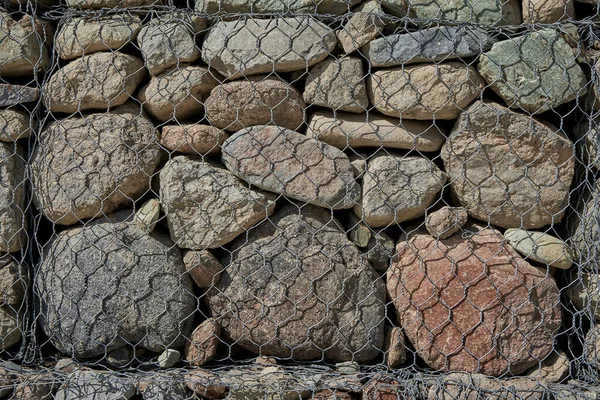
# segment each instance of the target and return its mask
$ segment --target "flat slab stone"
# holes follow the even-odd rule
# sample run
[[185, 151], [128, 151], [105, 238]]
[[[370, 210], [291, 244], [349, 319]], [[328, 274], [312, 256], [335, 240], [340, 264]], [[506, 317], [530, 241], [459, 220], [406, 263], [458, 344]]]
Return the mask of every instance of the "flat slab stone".
[[507, 229], [504, 234], [505, 238], [511, 246], [527, 259], [530, 259], [556, 268], [567, 269], [571, 267], [574, 257], [568, 245], [561, 240], [546, 233], [512, 228], [514, 229]]
[[7, 84], [0, 84], [0, 107], [5, 107], [12, 106], [23, 103], [28, 103], [37, 101], [39, 97], [39, 89], [27, 86]]

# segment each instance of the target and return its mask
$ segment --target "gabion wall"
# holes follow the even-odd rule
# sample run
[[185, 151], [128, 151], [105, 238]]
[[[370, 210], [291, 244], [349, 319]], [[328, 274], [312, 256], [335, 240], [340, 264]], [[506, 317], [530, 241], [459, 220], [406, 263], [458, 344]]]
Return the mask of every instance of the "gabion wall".
[[351, 399], [600, 399], [600, 274], [600, 185], [595, 181], [600, 167], [599, 89], [597, 83], [600, 26], [596, 2], [567, 0], [198, 0], [194, 3], [145, 0], [41, 0], [36, 3], [7, 0], [0, 12], [0, 280], [3, 302], [0, 308], [0, 397], [16, 399]]

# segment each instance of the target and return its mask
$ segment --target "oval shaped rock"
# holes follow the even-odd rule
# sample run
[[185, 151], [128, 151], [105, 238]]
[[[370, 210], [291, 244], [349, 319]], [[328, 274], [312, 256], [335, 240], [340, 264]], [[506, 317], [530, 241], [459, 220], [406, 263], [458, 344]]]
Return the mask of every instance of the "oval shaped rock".
[[512, 228], [506, 230], [504, 234], [505, 238], [512, 247], [527, 259], [542, 263], [560, 269], [566, 269], [570, 268], [572, 264], [573, 256], [567, 244], [557, 238], [545, 233]]
[[398, 314], [398, 321], [420, 357], [434, 370], [477, 372], [493, 376], [522, 373], [546, 358], [553, 350], [554, 341], [561, 325], [560, 293], [553, 278], [525, 261], [505, 242], [499, 232], [471, 224], [466, 228], [472, 235], [466, 238], [457, 234], [446, 239], [438, 240], [424, 233], [417, 233], [397, 243], [397, 254], [387, 274], [387, 290]]
[[219, 342], [220, 344], [219, 336], [221, 331], [221, 327], [213, 318], [209, 318], [195, 328], [191, 335], [191, 341], [187, 342], [185, 346], [185, 360], [189, 365], [196, 366], [202, 366], [215, 356]]
[[169, 150], [192, 155], [200, 155], [220, 153], [221, 144], [230, 136], [225, 132], [209, 125], [191, 124], [184, 125], [169, 125], [162, 128], [160, 143]]
[[0, 252], [12, 252], [19, 251], [24, 248], [27, 244], [26, 230], [27, 226], [27, 211], [25, 190], [26, 180], [26, 157], [24, 149], [19, 145], [15, 143], [6, 143], [0, 142]]
[[360, 186], [355, 182], [349, 158], [337, 148], [287, 129], [273, 126], [258, 126], [240, 131], [230, 137], [222, 146], [222, 161], [232, 173], [251, 184], [263, 189], [326, 208], [337, 209], [351, 208], [360, 198]]
[[276, 72], [287, 72], [305, 69], [325, 59], [335, 48], [337, 41], [334, 31], [325, 25], [309, 16], [302, 17], [265, 19], [248, 19], [225, 22], [219, 22], [213, 27], [203, 42], [202, 51], [202, 58], [210, 67], [214, 68], [227, 78], [232, 79], [244, 76]]
[[160, 172], [160, 198], [167, 220], [172, 240], [180, 247], [188, 249], [203, 250], [222, 246], [267, 217], [274, 211], [275, 203], [270, 195], [251, 189], [228, 171], [211, 162], [188, 156], [177, 156], [169, 161]]
[[[489, 25], [494, 26], [513, 25], [517, 25], [521, 23], [521, 18], [520, 1], [516, 0], [462, 0], [458, 1], [436, 0], [410, 0], [410, 16], [415, 18], [428, 20], [457, 21], [469, 22], [475, 24]], [[397, 0], [384, 0], [388, 2], [400, 2]]]
[[91, 109], [103, 109], [112, 108], [126, 102], [131, 96], [146, 74], [143, 61], [136, 57], [118, 52], [101, 52], [81, 57], [71, 62], [54, 73], [46, 83], [44, 87], [44, 104], [50, 111], [55, 112], [73, 113]]
[[51, 123], [40, 135], [38, 146], [31, 157], [32, 184], [34, 188], [34, 204], [49, 220], [61, 225], [71, 225], [87, 218], [96, 218], [126, 206], [144, 194], [150, 186], [150, 180], [160, 161], [161, 150], [157, 142], [158, 134], [151, 122], [143, 116], [137, 106], [124, 105], [111, 113], [90, 114], [83, 118], [69, 118]]
[[574, 174], [575, 153], [573, 143], [555, 128], [525, 115], [517, 113], [493, 102], [477, 102], [463, 112], [442, 149], [441, 156], [451, 184], [452, 194], [459, 204], [467, 209], [469, 216], [505, 228], [538, 228], [561, 221], [568, 203], [571, 184]]
[[404, 222], [425, 215], [426, 210], [435, 200], [446, 183], [447, 175], [428, 159], [413, 156], [407, 157], [394, 156], [383, 153], [371, 158], [368, 162], [366, 171], [362, 178], [362, 198], [353, 211], [368, 225], [372, 227], [386, 227], [391, 224]]
[[230, 131], [236, 131], [253, 126], [273, 124], [294, 130], [298, 129], [304, 122], [304, 110], [306, 106], [301, 95], [295, 88], [278, 78], [274, 77], [256, 76], [233, 82], [225, 83], [216, 87], [205, 101], [206, 117], [213, 126]]
[[425, 220], [425, 226], [430, 235], [438, 239], [444, 239], [459, 231], [468, 219], [468, 214], [465, 208], [459, 207], [451, 207], [445, 206], [440, 209], [428, 214]]
[[385, 294], [383, 282], [360, 254], [359, 250], [347, 239], [345, 233], [331, 216], [330, 211], [308, 205], [301, 208], [294, 204], [288, 204], [274, 214], [270, 219], [233, 244], [234, 251], [218, 285], [209, 291], [207, 300], [212, 314], [235, 343], [253, 352], [296, 360], [319, 360], [326, 357], [336, 362], [353, 360], [359, 362], [367, 361], [382, 353], [385, 306]]
[[[196, 303], [191, 280], [185, 272], [181, 252], [166, 236], [154, 232], [148, 235], [133, 222], [118, 222], [99, 220], [84, 226], [62, 231], [46, 246], [36, 277], [37, 299], [40, 311], [39, 323], [51, 342], [60, 352], [82, 358], [98, 356], [127, 344], [141, 347], [156, 352], [161, 352], [167, 347], [182, 347], [186, 336], [191, 332]], [[115, 221], [121, 220], [132, 215], [131, 211], [124, 211], [114, 217]]]
[[367, 80], [370, 100], [374, 107], [385, 115], [410, 119], [428, 120], [435, 119], [453, 119], [474, 100], [480, 96], [485, 86], [485, 82], [474, 67], [458, 62], [450, 62], [436, 65], [426, 64], [380, 70], [372, 73]]
[[341, 112], [317, 111], [310, 117], [308, 124], [307, 135], [341, 149], [352, 148], [375, 147], [393, 148], [429, 152], [439, 150], [445, 141], [445, 131], [431, 122], [425, 122], [408, 120], [402, 121], [373, 112], [366, 115], [359, 115]]
[[138, 99], [143, 105], [145, 111], [160, 121], [166, 121], [172, 119], [179, 121], [196, 116], [198, 120], [203, 117], [202, 112], [204, 108], [203, 102], [214, 87], [218, 85], [219, 76], [206, 68], [198, 66], [185, 66], [181, 68], [174, 68], [157, 76], [153, 76], [148, 84], [142, 87], [138, 94]]

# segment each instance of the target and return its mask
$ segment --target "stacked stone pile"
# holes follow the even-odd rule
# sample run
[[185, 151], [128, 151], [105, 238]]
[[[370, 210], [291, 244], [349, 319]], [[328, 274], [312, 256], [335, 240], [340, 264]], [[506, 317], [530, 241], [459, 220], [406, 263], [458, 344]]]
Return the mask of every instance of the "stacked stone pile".
[[[324, 0], [196, 0], [193, 9], [168, 6], [157, 0], [66, 0], [64, 4], [41, 3], [29, 8], [16, 0], [0, 11], [0, 235], [1, 341], [5, 359], [22, 364], [25, 347], [54, 371], [9, 363], [0, 367], [1, 397], [78, 399], [107, 398], [294, 398], [412, 398], [406, 382], [392, 374], [360, 374], [370, 367], [437, 374], [414, 385], [418, 398], [475, 398], [479, 389], [542, 398], [550, 385], [575, 379], [600, 382], [600, 291], [600, 233], [597, 177], [599, 138], [594, 112], [597, 45], [582, 33], [593, 31], [592, 5], [561, 1], [518, 1]], [[288, 372], [287, 366], [302, 362], [336, 367], [332, 376]], [[154, 371], [157, 376], [129, 378], [105, 371]], [[245, 369], [211, 370], [259, 357]]]

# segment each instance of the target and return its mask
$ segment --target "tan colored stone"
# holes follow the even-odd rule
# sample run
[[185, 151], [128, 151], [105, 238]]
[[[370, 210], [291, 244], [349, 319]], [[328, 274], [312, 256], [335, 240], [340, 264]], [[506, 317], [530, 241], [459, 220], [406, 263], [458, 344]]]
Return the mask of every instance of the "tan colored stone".
[[16, 386], [12, 396], [11, 397], [12, 400], [51, 400], [54, 398], [53, 393], [58, 389], [59, 383], [58, 379], [51, 373], [32, 373], [30, 374], [24, 374]]
[[557, 22], [575, 16], [574, 4], [574, 0], [522, 0], [522, 15], [524, 23], [541, 23], [548, 24]]
[[147, 201], [137, 210], [134, 216], [134, 220], [142, 230], [149, 233], [153, 231], [159, 218], [160, 214], [160, 201], [155, 198]]
[[169, 125], [163, 127], [160, 140], [161, 145], [170, 150], [176, 152], [193, 155], [201, 155], [216, 154], [220, 153], [222, 144], [229, 136], [225, 131], [208, 125], [192, 124], [185, 124], [181, 125]]
[[207, 250], [203, 250], [201, 251], [186, 251], [183, 260], [186, 267], [186, 270], [200, 288], [207, 288], [217, 284], [225, 267]]
[[574, 306], [579, 310], [583, 312], [590, 318], [600, 321], [600, 275], [594, 273], [582, 272], [580, 276], [573, 274], [571, 281], [565, 291], [566, 294]]
[[299, 92], [289, 84], [276, 77], [254, 76], [243, 80], [225, 83], [216, 87], [205, 101], [207, 119], [213, 126], [230, 131], [236, 131], [256, 125], [275, 125], [294, 130], [298, 129], [304, 122], [304, 110], [306, 106]]
[[431, 386], [428, 393], [427, 400], [454, 400], [458, 399], [465, 400], [543, 400], [549, 398], [550, 391], [547, 385], [543, 382], [537, 382], [528, 378], [502, 379], [493, 379], [481, 374], [471, 374], [455, 372], [444, 376], [442, 382]]
[[365, 113], [369, 107], [369, 102], [366, 87], [364, 80], [364, 75], [361, 58], [349, 56], [339, 59], [333, 58], [329, 58], [321, 62], [310, 69], [306, 82], [303, 97], [306, 103], [330, 108], [339, 111], [344, 111], [356, 113]]
[[527, 377], [547, 383], [559, 383], [566, 379], [570, 372], [570, 361], [567, 355], [561, 350], [554, 350], [546, 359], [540, 360], [538, 364], [527, 371]]
[[326, 389], [315, 393], [312, 397], [313, 400], [353, 400], [352, 395], [346, 392], [340, 390], [336, 390]]
[[143, 61], [136, 57], [118, 52], [109, 52], [107, 53], [96, 53], [79, 58], [71, 62], [54, 73], [46, 83], [44, 89], [44, 102], [49, 111], [56, 112], [73, 113], [84, 110], [113, 108], [126, 102], [131, 96], [146, 74]]
[[[356, 179], [360, 179], [366, 170], [367, 160], [368, 157], [364, 154], [349, 154], [349, 159], [354, 176]], [[312, 135], [307, 135], [310, 136]]]
[[221, 379], [212, 373], [206, 370], [196, 368], [187, 372], [185, 378], [186, 386], [196, 394], [208, 399], [220, 399], [225, 398], [229, 389]]
[[485, 86], [485, 82], [474, 67], [458, 62], [449, 62], [438, 64], [420, 64], [381, 70], [373, 72], [367, 80], [370, 100], [377, 110], [386, 115], [408, 119], [430, 120], [435, 119], [453, 119], [474, 100], [480, 96]]
[[10, 256], [5, 256], [0, 259], [0, 304], [4, 306], [11, 306], [16, 309], [21, 308], [20, 303], [23, 301], [27, 294], [29, 283], [29, 277], [27, 267], [17, 261]]
[[196, 366], [201, 366], [213, 358], [216, 353], [218, 344], [220, 343], [219, 336], [221, 331], [221, 327], [215, 319], [209, 318], [196, 327], [190, 336], [190, 341], [185, 344], [185, 360], [189, 365]]
[[384, 335], [384, 343], [383, 347], [384, 355], [384, 361], [388, 368], [395, 368], [401, 366], [406, 360], [406, 347], [404, 335], [401, 328], [394, 326], [386, 326]]
[[423, 151], [427, 152], [438, 151], [445, 141], [445, 130], [430, 122], [426, 122], [407, 120], [402, 121], [373, 112], [366, 115], [359, 115], [342, 112], [333, 113], [328, 111], [317, 111], [311, 117], [308, 122], [307, 136], [312, 137], [341, 149], [351, 148], [378, 147]]
[[390, 22], [385, 18], [385, 14], [379, 1], [371, 0], [364, 3], [356, 9], [345, 25], [337, 33], [337, 38], [343, 49], [345, 54], [349, 54], [357, 50], [379, 36], [382, 32], [385, 25]]
[[48, 52], [42, 41], [37, 33], [35, 25], [31, 18], [23, 20], [23, 23], [15, 21], [9, 13], [0, 10], [0, 74], [3, 78], [21, 76], [27, 76], [45, 70], [49, 64]]
[[33, 116], [20, 109], [12, 108], [14, 109], [8, 109], [0, 110], [0, 141], [5, 142], [12, 142], [21, 139], [28, 138], [31, 134], [31, 129], [32, 123], [35, 127], [36, 122]]
[[178, 122], [188, 118], [196, 116], [200, 119], [204, 108], [203, 102], [214, 87], [218, 85], [219, 76], [206, 68], [198, 66], [184, 66], [180, 68], [174, 68], [151, 78], [149, 83], [141, 88], [138, 94], [138, 98], [143, 104], [144, 110], [160, 121], [174, 120]]
[[531, 260], [545, 264], [549, 266], [561, 269], [570, 269], [574, 256], [567, 244], [561, 240], [548, 234], [542, 232], [528, 231], [517, 228], [510, 228], [505, 231], [504, 236], [508, 243], [524, 257]]
[[425, 220], [426, 229], [435, 239], [444, 239], [449, 237], [460, 230], [465, 223], [467, 222], [468, 216], [466, 209], [459, 207], [453, 207], [444, 206], [441, 209], [428, 214]]
[[452, 194], [458, 205], [464, 206], [471, 217], [505, 228], [538, 228], [561, 221], [569, 200], [570, 189], [574, 173], [575, 156], [573, 143], [557, 129], [547, 124], [493, 102], [477, 102], [463, 112], [442, 149], [441, 156], [451, 184]]
[[0, 142], [0, 253], [19, 251], [27, 246], [26, 226], [27, 228], [27, 213], [25, 187], [27, 182], [26, 165], [26, 157], [24, 149], [18, 144]]
[[60, 28], [57, 34], [55, 42], [55, 48], [61, 58], [67, 60], [73, 59], [88, 54], [104, 51], [117, 50], [133, 40], [134, 40], [141, 26], [141, 22], [139, 16], [124, 14], [88, 18], [78, 17], [66, 20]]

